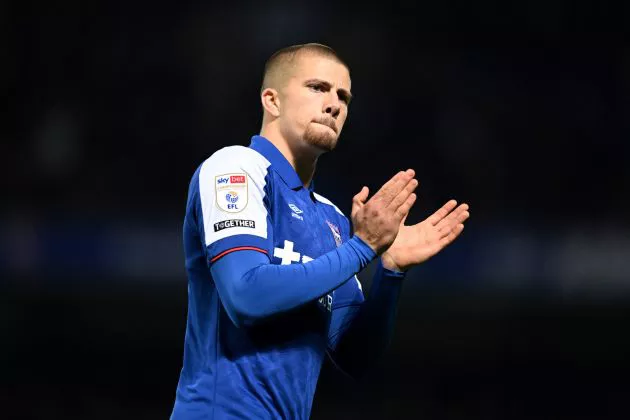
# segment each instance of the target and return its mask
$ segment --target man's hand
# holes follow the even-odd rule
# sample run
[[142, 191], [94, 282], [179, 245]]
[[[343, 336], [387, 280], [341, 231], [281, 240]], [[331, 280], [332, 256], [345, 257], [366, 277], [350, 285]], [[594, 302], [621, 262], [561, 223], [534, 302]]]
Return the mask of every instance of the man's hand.
[[397, 238], [387, 251], [382, 254], [382, 261], [385, 268], [395, 271], [404, 271], [427, 260], [451, 243], [460, 235], [464, 228], [463, 222], [469, 218], [468, 205], [464, 203], [455, 209], [457, 204], [456, 200], [450, 200], [441, 208], [425, 220], [413, 226], [405, 226], [403, 218]]
[[351, 216], [356, 235], [365, 242], [379, 255], [388, 249], [396, 237], [405, 217], [406, 217], [417, 196], [413, 193], [419, 182], [414, 178], [415, 172], [409, 168], [406, 172], [401, 171], [384, 184], [381, 188], [370, 200], [366, 202], [370, 190], [365, 186], [358, 194], [354, 196]]

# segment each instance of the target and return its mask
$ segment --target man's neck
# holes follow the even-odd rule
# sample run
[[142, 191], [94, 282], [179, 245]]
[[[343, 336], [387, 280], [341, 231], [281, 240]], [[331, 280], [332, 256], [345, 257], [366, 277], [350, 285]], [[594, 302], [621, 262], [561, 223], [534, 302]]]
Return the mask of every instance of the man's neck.
[[295, 170], [305, 188], [309, 186], [313, 178], [315, 171], [317, 162], [319, 155], [315, 154], [308, 150], [308, 147], [302, 148], [291, 147], [290, 142], [278, 135], [274, 135], [271, 133], [267, 133], [263, 129], [260, 134], [272, 143], [283, 155]]

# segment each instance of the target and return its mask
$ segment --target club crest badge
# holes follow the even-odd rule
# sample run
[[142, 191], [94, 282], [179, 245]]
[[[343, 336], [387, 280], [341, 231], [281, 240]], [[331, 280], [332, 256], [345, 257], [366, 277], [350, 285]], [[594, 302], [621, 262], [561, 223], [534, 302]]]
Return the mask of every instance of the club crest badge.
[[237, 213], [243, 210], [247, 206], [248, 200], [248, 178], [246, 173], [232, 173], [216, 176], [215, 179], [216, 204], [223, 211], [231, 213]]
[[338, 248], [342, 243], [342, 239], [340, 231], [338, 227], [334, 224], [327, 220], [326, 221], [326, 222], [330, 229], [333, 235], [335, 242]]

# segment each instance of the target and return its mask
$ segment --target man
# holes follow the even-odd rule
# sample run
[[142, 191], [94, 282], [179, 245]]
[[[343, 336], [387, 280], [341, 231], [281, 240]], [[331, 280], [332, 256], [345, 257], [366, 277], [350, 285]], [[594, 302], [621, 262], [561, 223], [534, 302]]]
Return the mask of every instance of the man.
[[[288, 47], [274, 54], [267, 62], [261, 93], [264, 115], [260, 136], [254, 136], [249, 147], [231, 146], [217, 151], [196, 170], [190, 185], [184, 228], [189, 304], [184, 357], [172, 419], [277, 418], [308, 419], [320, 369], [327, 353], [340, 369], [355, 376], [378, 360], [390, 339], [398, 297], [405, 271], [440, 251], [461, 233], [469, 208], [451, 200], [427, 220], [411, 227], [403, 223], [416, 198], [414, 191], [418, 183], [412, 170], [398, 172], [369, 200], [366, 186], [354, 197], [350, 222], [336, 206], [313, 190], [312, 179], [319, 155], [334, 149], [346, 118], [351, 97], [349, 69], [330, 48], [317, 43]], [[371, 290], [365, 300], [356, 274], [378, 255], [380, 259]]]

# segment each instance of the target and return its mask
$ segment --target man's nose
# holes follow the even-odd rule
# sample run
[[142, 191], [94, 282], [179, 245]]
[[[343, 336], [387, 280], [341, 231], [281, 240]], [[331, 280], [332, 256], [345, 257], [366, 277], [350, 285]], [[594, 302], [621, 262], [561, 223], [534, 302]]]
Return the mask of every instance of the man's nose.
[[331, 115], [333, 118], [337, 118], [340, 112], [340, 105], [337, 103], [331, 103], [326, 106], [325, 111], [326, 113]]

